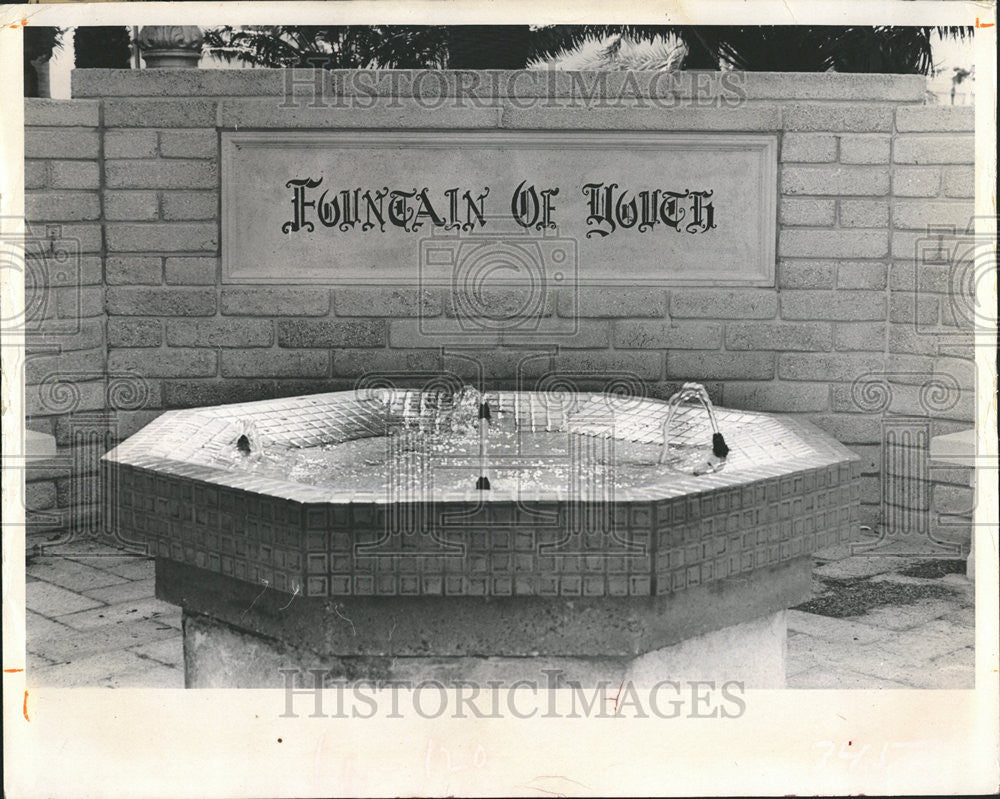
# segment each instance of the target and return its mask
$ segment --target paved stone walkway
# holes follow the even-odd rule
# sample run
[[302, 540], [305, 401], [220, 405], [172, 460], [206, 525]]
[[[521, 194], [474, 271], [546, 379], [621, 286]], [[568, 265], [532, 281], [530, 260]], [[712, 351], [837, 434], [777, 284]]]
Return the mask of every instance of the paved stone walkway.
[[[880, 556], [842, 556], [829, 560], [819, 559], [814, 574], [816, 600], [800, 609], [789, 611], [788, 688], [974, 688], [974, 606], [972, 585], [963, 574], [947, 573], [948, 561]], [[57, 553], [28, 557], [27, 592], [28, 685], [125, 688], [182, 688], [184, 683], [179, 609], [154, 598], [153, 562], [148, 558], [130, 555], [87, 541], [60, 546]], [[964, 571], [964, 561], [954, 565]]]

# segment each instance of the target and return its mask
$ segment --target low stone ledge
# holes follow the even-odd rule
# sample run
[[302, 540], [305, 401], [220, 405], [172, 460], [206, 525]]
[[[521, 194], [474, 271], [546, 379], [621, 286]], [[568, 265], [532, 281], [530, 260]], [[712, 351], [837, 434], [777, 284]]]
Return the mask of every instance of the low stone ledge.
[[282, 645], [321, 657], [536, 657], [540, 656], [630, 658], [704, 634], [771, 615], [807, 600], [811, 595], [811, 557], [805, 557], [657, 597], [468, 597], [294, 597], [217, 573], [162, 558], [156, 561], [156, 596], [193, 614], [208, 616], [251, 635], [279, 641]]
[[658, 71], [607, 73], [556, 70], [330, 70], [296, 69], [291, 74], [281, 69], [227, 70], [187, 70], [179, 76], [173, 69], [121, 70], [79, 69], [72, 71], [73, 97], [241, 96], [297, 94], [308, 97], [319, 92], [328, 97], [416, 97], [425, 99], [460, 96], [487, 100], [504, 97], [539, 98], [554, 97], [586, 99], [596, 97], [615, 98], [682, 99], [733, 104], [744, 101], [804, 99], [808, 100], [923, 102], [926, 79], [920, 75], [775, 72]]

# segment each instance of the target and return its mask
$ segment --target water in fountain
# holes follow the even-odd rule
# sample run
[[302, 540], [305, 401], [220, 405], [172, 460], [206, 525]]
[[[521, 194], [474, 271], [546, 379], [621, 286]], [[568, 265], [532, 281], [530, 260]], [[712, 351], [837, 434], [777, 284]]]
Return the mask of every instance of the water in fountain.
[[[573, 409], [549, 407], [534, 394], [514, 399], [464, 386], [458, 391], [423, 391], [416, 389], [379, 389], [371, 396], [384, 420], [384, 434], [297, 449], [267, 445], [252, 426], [247, 427], [252, 456], [233, 456], [232, 468], [275, 479], [355, 490], [389, 491], [402, 498], [432, 488], [465, 490], [474, 488], [487, 463], [492, 489], [542, 488], [584, 496], [604, 492], [610, 486], [628, 487], [653, 484], [674, 478], [680, 471], [698, 473], [692, 464], [705, 459], [704, 447], [681, 441], [671, 444], [668, 463], [658, 463], [663, 444], [615, 439], [604, 429], [583, 419], [595, 419], [593, 402], [582, 403], [575, 422]], [[697, 426], [698, 433], [681, 437], [699, 442], [711, 440], [705, 418], [694, 419], [688, 407], [678, 411], [679, 433]], [[485, 431], [487, 458], [481, 452], [479, 409], [482, 402], [490, 403], [491, 419]], [[593, 440], [598, 444], [582, 446], [582, 439]]]

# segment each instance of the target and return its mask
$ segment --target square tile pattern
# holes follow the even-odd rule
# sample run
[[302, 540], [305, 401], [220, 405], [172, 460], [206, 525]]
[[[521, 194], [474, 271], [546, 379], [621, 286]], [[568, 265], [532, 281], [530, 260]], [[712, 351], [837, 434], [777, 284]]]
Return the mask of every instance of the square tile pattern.
[[[645, 596], [670, 593], [731, 576], [750, 573], [854, 538], [859, 528], [860, 458], [826, 434], [801, 420], [718, 408], [716, 414], [734, 452], [725, 470], [704, 476], [680, 475], [669, 483], [616, 492], [613, 503], [564, 502], [536, 491], [513, 496], [495, 492], [433, 492], [419, 503], [392, 503], [376, 492], [346, 493], [321, 486], [286, 483], [227, 470], [218, 453], [235, 444], [242, 420], [251, 417], [268, 436], [309, 446], [386, 433], [386, 402], [369, 391], [337, 393], [167, 413], [109, 453], [103, 465], [111, 492], [109, 515], [121, 538], [146, 548], [148, 553], [282, 591], [313, 596], [475, 595], [480, 596]], [[642, 399], [612, 408], [582, 394], [577, 407], [564, 403], [555, 408], [527, 392], [492, 392], [489, 401], [508, 405], [518, 423], [598, 437], [606, 430], [632, 441], [659, 442], [666, 403]], [[679, 435], [710, 437], [691, 417], [677, 426]], [[764, 457], [778, 442], [783, 458]]]

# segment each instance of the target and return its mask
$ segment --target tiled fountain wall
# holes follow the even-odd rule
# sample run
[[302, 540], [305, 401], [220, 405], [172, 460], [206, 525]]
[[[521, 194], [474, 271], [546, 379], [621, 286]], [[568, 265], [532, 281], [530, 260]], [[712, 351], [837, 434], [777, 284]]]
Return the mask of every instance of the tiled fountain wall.
[[[910, 440], [969, 427], [973, 418], [972, 338], [962, 296], [956, 296], [954, 230], [963, 231], [973, 215], [973, 109], [925, 105], [925, 80], [919, 76], [808, 74], [608, 74], [596, 95], [594, 76], [573, 74], [355, 73], [297, 73], [295, 99], [286, 98], [286, 79], [280, 71], [77, 71], [73, 74], [73, 101], [29, 100], [26, 105], [26, 206], [39, 257], [29, 296], [26, 375], [29, 428], [56, 435], [58, 457], [34, 463], [28, 471], [29, 545], [52, 539], [58, 529], [88, 532], [100, 515], [96, 460], [103, 451], [168, 409], [350, 388], [361, 375], [376, 372], [413, 384], [444, 369], [471, 378], [470, 361], [443, 353], [442, 346], [470, 347], [493, 388], [514, 387], [519, 363], [527, 354], [524, 389], [545, 387], [561, 373], [584, 389], [602, 389], [610, 378], [641, 379], [650, 395], [666, 397], [684, 380], [704, 381], [718, 405], [803, 415], [863, 455], [862, 523], [968, 544], [972, 495], [964, 468], [933, 469], [928, 490], [883, 491], [882, 481], [906, 459], [884, 451], [885, 436], [910, 429]], [[456, 322], [453, 336], [422, 335], [419, 318], [454, 319], [452, 298], [445, 289], [232, 285], [219, 279], [220, 129], [405, 128], [608, 129], [776, 133], [779, 140], [777, 269], [773, 288], [635, 288], [581, 289], [575, 305], [565, 292], [548, 296], [537, 338], [471, 335]], [[929, 226], [937, 227], [943, 258], [914, 259]], [[575, 314], [578, 334], [551, 340], [543, 332], [571, 324]], [[500, 292], [490, 299], [500, 311], [518, 298]], [[61, 247], [80, 255], [65, 262], [55, 258]]]

